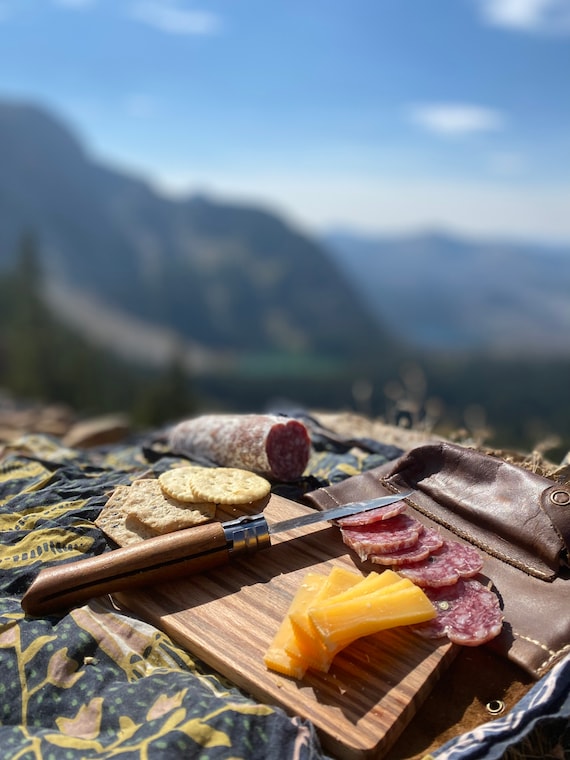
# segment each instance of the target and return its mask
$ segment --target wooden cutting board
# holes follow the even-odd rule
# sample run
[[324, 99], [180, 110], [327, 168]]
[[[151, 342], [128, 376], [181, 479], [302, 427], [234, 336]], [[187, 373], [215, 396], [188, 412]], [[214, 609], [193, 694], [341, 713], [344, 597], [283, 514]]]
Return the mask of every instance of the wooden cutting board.
[[[436, 642], [423, 639], [404, 628], [387, 631], [354, 642], [336, 657], [328, 674], [308, 672], [301, 682], [267, 670], [262, 659], [295, 593], [309, 570], [327, 574], [334, 565], [343, 565], [367, 573], [370, 568], [361, 564], [342, 542], [339, 530], [326, 522], [275, 535], [270, 548], [217, 569], [157, 588], [124, 592], [115, 595], [121, 604], [164, 631], [191, 653], [261, 702], [280, 706], [292, 715], [299, 715], [313, 722], [326, 751], [343, 760], [381, 757], [397, 739], [458, 649], [447, 641]], [[272, 495], [264, 511], [269, 523], [310, 512], [309, 507]], [[219, 515], [221, 520], [230, 519], [239, 513], [233, 511]]]

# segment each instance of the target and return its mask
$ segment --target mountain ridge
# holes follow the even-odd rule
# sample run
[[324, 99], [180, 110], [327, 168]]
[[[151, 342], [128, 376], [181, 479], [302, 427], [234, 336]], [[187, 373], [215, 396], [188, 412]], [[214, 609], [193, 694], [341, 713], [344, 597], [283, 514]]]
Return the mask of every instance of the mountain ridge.
[[306, 361], [311, 357], [342, 357], [338, 363], [375, 354], [390, 357], [405, 351], [466, 353], [479, 352], [491, 356], [568, 356], [570, 324], [570, 253], [565, 247], [465, 238], [437, 229], [395, 236], [365, 234], [348, 230], [333, 230], [318, 239], [302, 233], [271, 210], [235, 202], [214, 201], [200, 193], [177, 199], [160, 194], [148, 182], [94, 160], [78, 136], [52, 112], [33, 104], [0, 102], [0, 267], [9, 267], [23, 232], [32, 230], [38, 239], [49, 302], [62, 318], [89, 338], [144, 364], [159, 365], [173, 352], [184, 357], [187, 367], [198, 373], [231, 365], [237, 355], [281, 354]]
[[[4, 169], [0, 177], [0, 266], [6, 268], [13, 259], [21, 234], [31, 231], [36, 235], [52, 305], [56, 310], [65, 291], [77, 299], [88, 294], [93, 309], [97, 304], [138, 323], [174, 333], [180, 342], [221, 354], [274, 352], [293, 356], [338, 356], [344, 359], [364, 355], [370, 342], [388, 347], [390, 338], [361, 302], [353, 288], [320, 245], [265, 209], [212, 201], [200, 195], [174, 200], [160, 195], [145, 182], [105, 166], [92, 159], [80, 140], [52, 114], [34, 105], [0, 102], [0, 164]], [[68, 321], [75, 318], [69, 302], [60, 312]]]
[[[423, 351], [482, 352], [488, 355], [519, 356], [568, 356], [570, 324], [570, 246], [513, 243], [505, 240], [482, 240], [462, 238], [440, 231], [404, 236], [373, 236], [337, 230], [324, 235], [323, 241], [331, 255], [381, 321], [390, 329]], [[383, 290], [379, 298], [377, 287], [381, 281]]]

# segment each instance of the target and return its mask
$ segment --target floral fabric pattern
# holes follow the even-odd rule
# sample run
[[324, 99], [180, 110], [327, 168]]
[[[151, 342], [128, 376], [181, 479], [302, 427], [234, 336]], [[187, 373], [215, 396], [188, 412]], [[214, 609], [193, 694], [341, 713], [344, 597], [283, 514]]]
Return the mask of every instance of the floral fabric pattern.
[[[176, 461], [165, 452], [150, 451], [140, 444], [84, 452], [67, 449], [48, 436], [29, 435], [5, 450], [0, 463], [0, 733], [3, 760], [131, 757], [151, 760], [176, 757], [225, 758], [229, 757], [321, 760], [324, 756], [313, 726], [298, 718], [291, 718], [278, 708], [257, 703], [196, 660], [157, 629], [114, 608], [110, 598], [96, 599], [61, 616], [38, 618], [26, 616], [20, 606], [21, 597], [40, 569], [104, 552], [111, 547], [94, 522], [113, 489], [151, 471], [157, 475]], [[289, 496], [295, 497], [323, 482], [336, 467], [349, 474], [366, 466], [366, 456], [335, 454], [324, 446], [312, 456], [312, 470], [300, 483], [282, 486]], [[378, 464], [378, 456], [371, 457], [370, 466]]]
[[[119, 758], [154, 760], [198, 757], [204, 760], [243, 758], [250, 760], [326, 760], [315, 729], [307, 720], [289, 716], [277, 707], [258, 703], [196, 659], [156, 628], [116, 608], [108, 597], [93, 600], [64, 614], [37, 619], [23, 614], [20, 599], [40, 569], [98, 554], [112, 548], [94, 521], [114, 488], [144, 475], [159, 474], [177, 461], [147, 439], [109, 448], [78, 451], [63, 447], [56, 439], [33, 434], [4, 449], [0, 462], [0, 741], [2, 760], [77, 760]], [[557, 730], [558, 746], [567, 746], [570, 664], [567, 660], [532, 691], [519, 711], [454, 741], [433, 756], [443, 759], [497, 757], [511, 744], [536, 735], [544, 723]], [[305, 492], [377, 466], [402, 454], [397, 448], [368, 440], [344, 442], [313, 430], [313, 451], [305, 477], [295, 484], [276, 484], [275, 492], [297, 499]]]

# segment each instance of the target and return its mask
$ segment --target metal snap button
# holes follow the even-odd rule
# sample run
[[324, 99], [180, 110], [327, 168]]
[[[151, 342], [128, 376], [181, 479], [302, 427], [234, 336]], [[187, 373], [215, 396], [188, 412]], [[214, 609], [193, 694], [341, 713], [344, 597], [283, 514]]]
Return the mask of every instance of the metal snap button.
[[570, 493], [564, 490], [555, 490], [550, 494], [550, 498], [553, 503], [560, 506], [564, 506], [570, 503]]
[[486, 710], [492, 715], [497, 715], [501, 713], [505, 710], [505, 703], [501, 700], [492, 700], [486, 704]]

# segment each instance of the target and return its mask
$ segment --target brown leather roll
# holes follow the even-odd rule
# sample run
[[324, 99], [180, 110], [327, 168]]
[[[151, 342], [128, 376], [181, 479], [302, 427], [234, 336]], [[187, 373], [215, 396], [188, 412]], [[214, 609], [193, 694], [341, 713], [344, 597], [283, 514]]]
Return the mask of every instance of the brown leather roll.
[[501, 459], [466, 447], [443, 442], [416, 447], [395, 462], [308, 494], [307, 499], [314, 505], [322, 509], [364, 498], [413, 489], [413, 495], [407, 500], [416, 517], [425, 524], [438, 527], [443, 535], [472, 544], [481, 551], [484, 561], [481, 581], [492, 583], [503, 607], [504, 621], [502, 634], [487, 645], [519, 665], [536, 678], [544, 674], [570, 650], [569, 558], [570, 544], [570, 489]]

